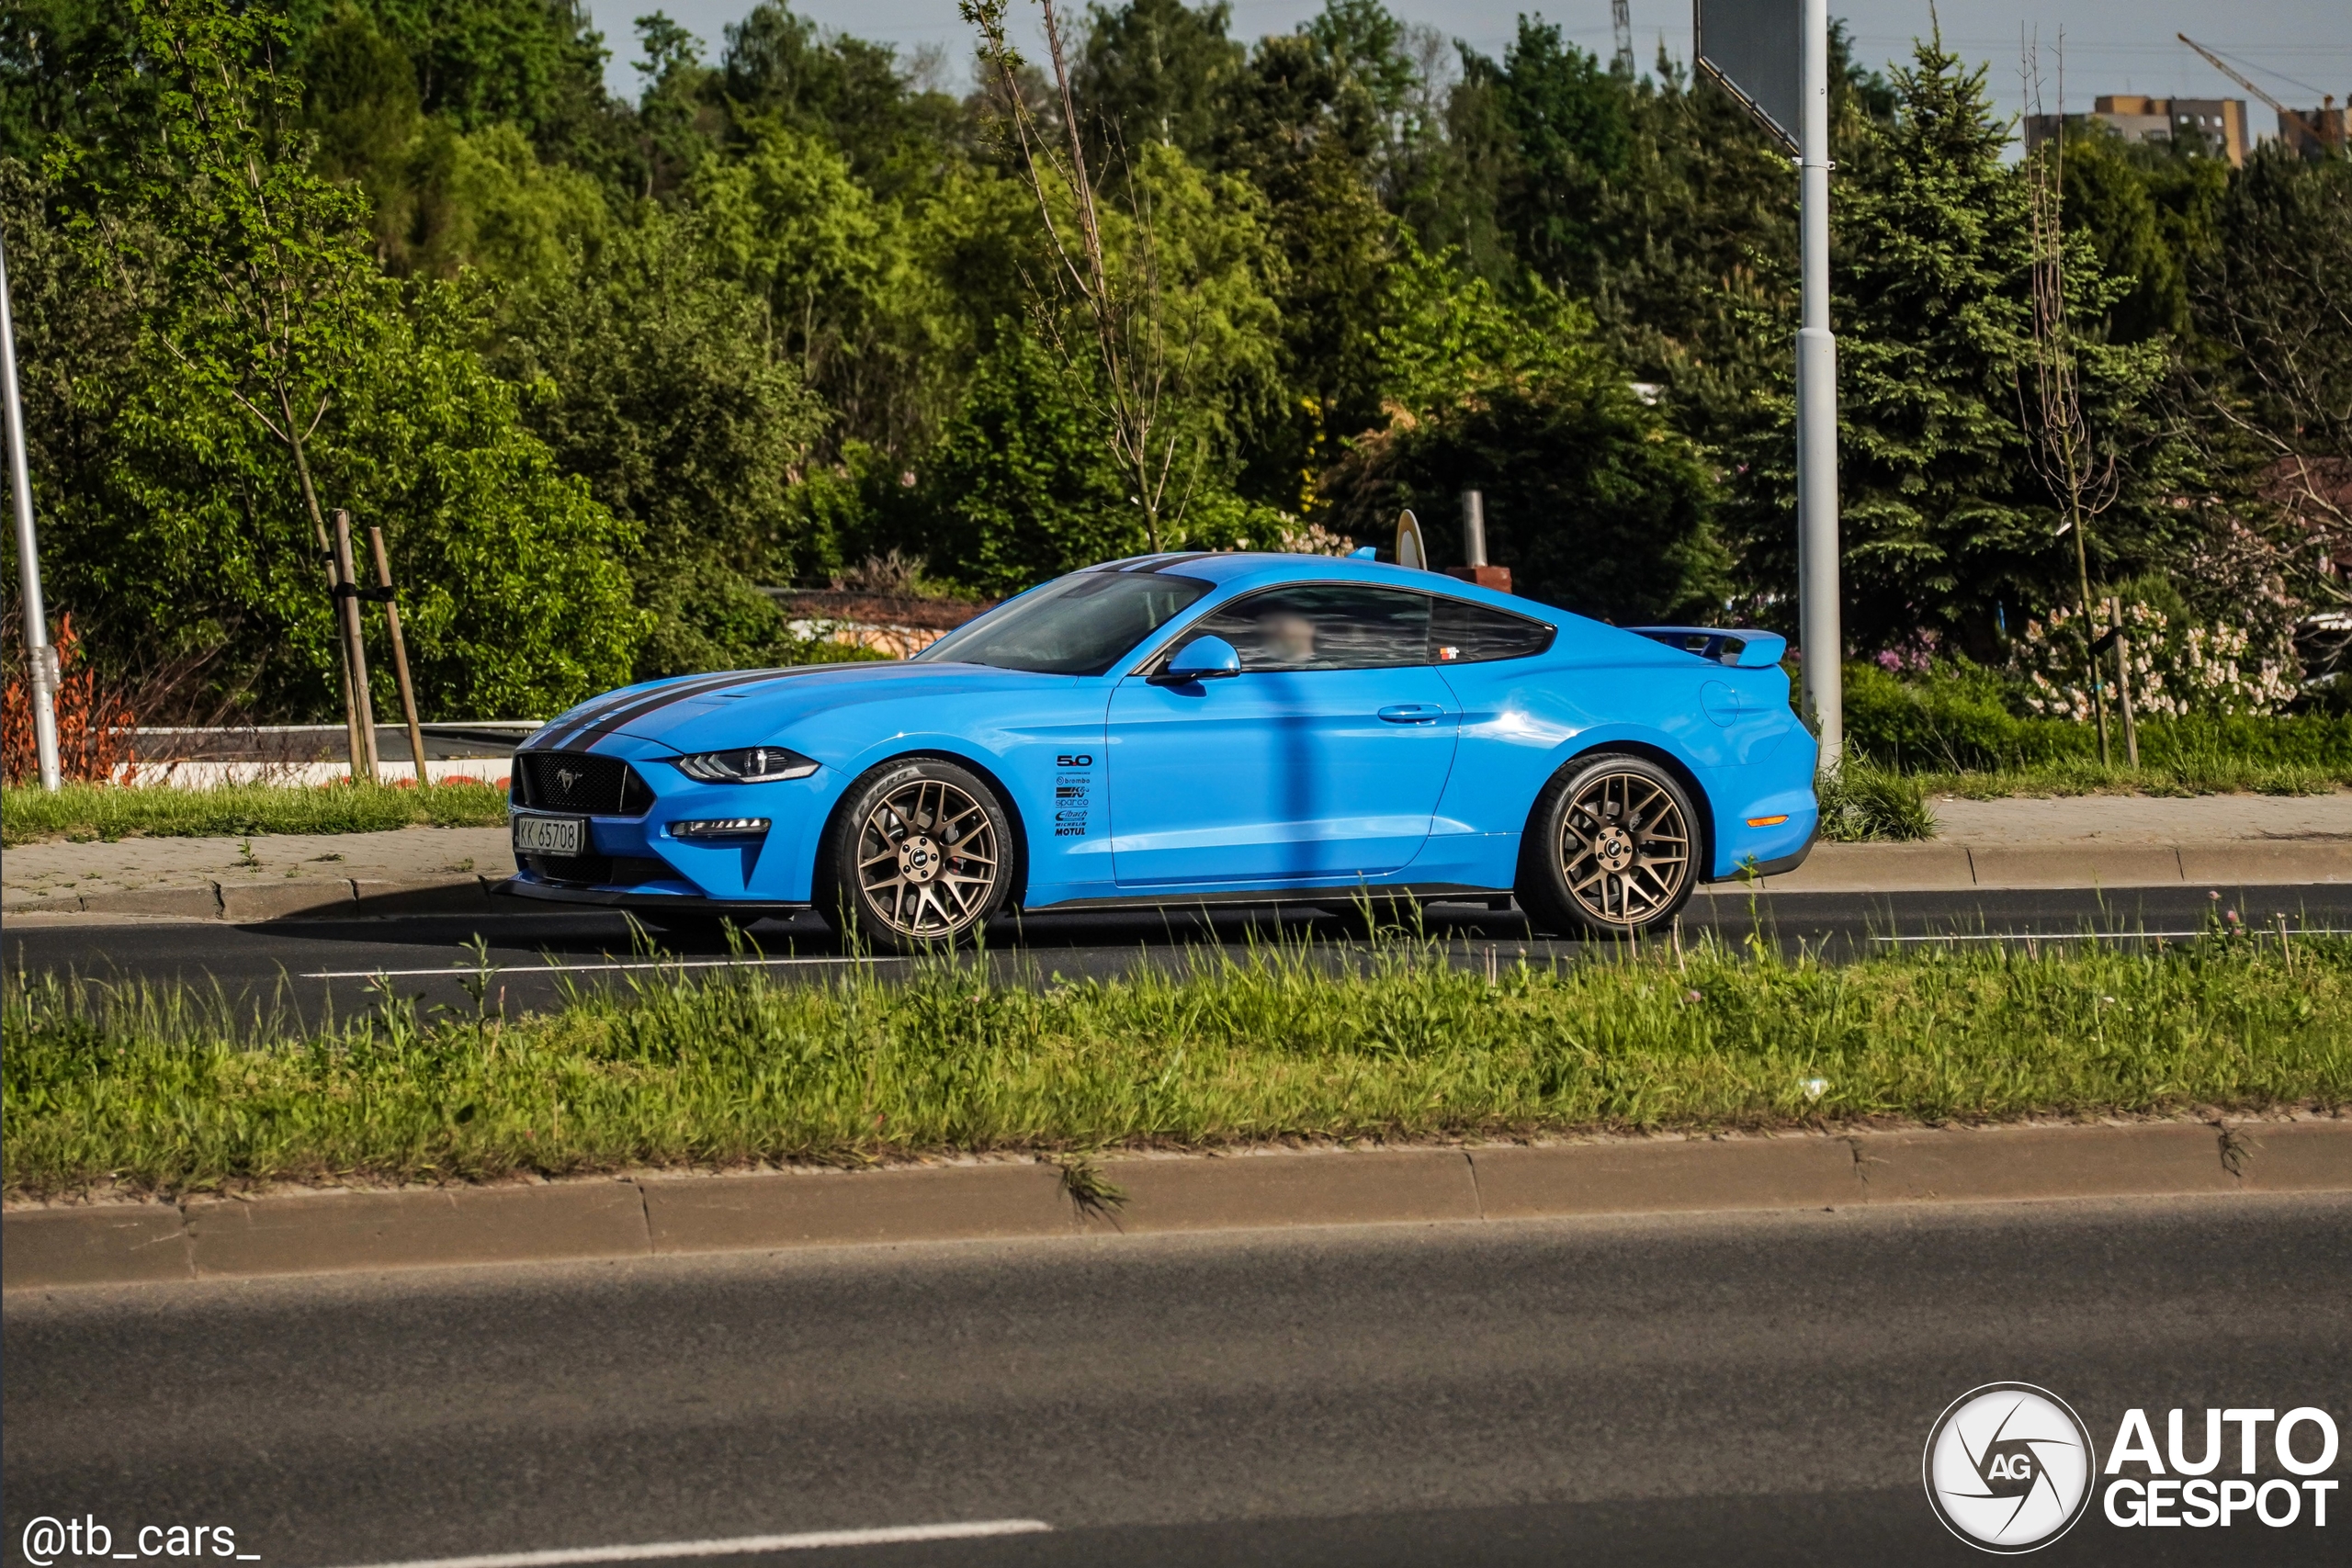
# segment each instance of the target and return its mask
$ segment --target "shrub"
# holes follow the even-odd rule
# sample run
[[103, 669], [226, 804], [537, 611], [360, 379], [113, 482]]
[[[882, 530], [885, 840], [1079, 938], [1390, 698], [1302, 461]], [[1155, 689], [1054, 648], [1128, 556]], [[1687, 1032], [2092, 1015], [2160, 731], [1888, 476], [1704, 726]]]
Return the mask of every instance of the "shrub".
[[[1971, 665], [1938, 665], [1923, 676], [1905, 681], [1871, 663], [1847, 666], [1844, 707], [1848, 747], [1863, 760], [1900, 772], [1984, 770], [2023, 767], [2098, 757], [2097, 727], [2049, 716], [2019, 716], [2008, 709], [2009, 686], [1998, 673]], [[2143, 718], [2139, 725], [2142, 760], [2149, 767], [2181, 768], [2213, 760], [2340, 770], [2352, 767], [2352, 716], [2327, 714], [2278, 715], [2208, 715]]]

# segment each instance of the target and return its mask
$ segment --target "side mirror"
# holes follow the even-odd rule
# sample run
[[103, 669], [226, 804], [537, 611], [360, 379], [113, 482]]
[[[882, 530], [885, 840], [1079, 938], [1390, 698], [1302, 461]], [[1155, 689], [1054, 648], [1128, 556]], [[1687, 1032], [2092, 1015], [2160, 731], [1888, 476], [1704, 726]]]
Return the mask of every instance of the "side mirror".
[[1171, 655], [1159, 674], [1151, 678], [1154, 684], [1175, 684], [1233, 677], [1241, 672], [1238, 652], [1228, 641], [1214, 636], [1198, 637]]

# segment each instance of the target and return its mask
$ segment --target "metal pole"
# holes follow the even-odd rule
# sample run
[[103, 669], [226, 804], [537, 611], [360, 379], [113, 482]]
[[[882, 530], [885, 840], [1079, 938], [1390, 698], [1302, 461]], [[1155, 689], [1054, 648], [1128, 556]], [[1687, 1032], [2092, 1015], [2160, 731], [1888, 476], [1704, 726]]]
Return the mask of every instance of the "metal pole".
[[1834, 771], [1842, 758], [1842, 635], [1839, 579], [1837, 475], [1836, 344], [1830, 325], [1829, 241], [1829, 74], [1827, 0], [1802, 0], [1800, 49], [1801, 317], [1797, 350], [1797, 452], [1799, 605], [1804, 703], [1817, 729], [1822, 771]]
[[62, 783], [54, 703], [61, 674], [57, 653], [49, 639], [33, 517], [28, 453], [19, 393], [13, 333], [13, 319], [5, 260], [5, 246], [0, 244], [0, 387], [5, 389], [5, 418], [17, 547], [19, 561], [22, 611], [40, 783], [44, 791], [57, 792]]
[[1474, 568], [1487, 566], [1482, 492], [1476, 489], [1464, 491], [1462, 497], [1465, 565]]

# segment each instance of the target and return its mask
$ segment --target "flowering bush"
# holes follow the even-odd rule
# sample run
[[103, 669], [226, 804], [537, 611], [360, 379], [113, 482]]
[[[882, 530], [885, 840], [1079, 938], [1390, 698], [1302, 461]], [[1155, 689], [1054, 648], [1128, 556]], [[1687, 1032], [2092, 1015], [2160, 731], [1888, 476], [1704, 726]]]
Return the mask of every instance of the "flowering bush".
[[1297, 522], [1285, 513], [1272, 547], [1282, 552], [1345, 557], [1356, 547], [1353, 538], [1330, 530], [1318, 521]]
[[[2172, 717], [2193, 714], [2273, 714], [2298, 693], [2290, 648], [2256, 647], [2252, 632], [2225, 621], [2203, 626], [2134, 599], [2122, 607], [2133, 705], [2142, 716]], [[2076, 613], [2061, 606], [2043, 621], [2030, 620], [2012, 647], [2012, 667], [2028, 683], [2023, 701], [2030, 713], [2088, 724], [2094, 717], [2086, 639]], [[2112, 682], [2112, 657], [2101, 656], [2101, 676]]]

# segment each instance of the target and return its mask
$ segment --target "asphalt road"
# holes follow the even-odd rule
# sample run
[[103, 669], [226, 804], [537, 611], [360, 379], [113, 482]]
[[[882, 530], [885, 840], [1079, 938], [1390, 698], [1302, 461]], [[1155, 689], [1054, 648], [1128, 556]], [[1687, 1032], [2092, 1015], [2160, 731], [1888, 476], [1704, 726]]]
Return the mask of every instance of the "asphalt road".
[[[681, 944], [666, 937], [657, 955], [616, 914], [557, 914], [487, 918], [437, 917], [231, 926], [215, 921], [15, 919], [0, 929], [0, 959], [9, 971], [70, 973], [103, 981], [175, 979], [220, 987], [246, 1012], [257, 1002], [318, 1015], [368, 1008], [386, 983], [432, 1007], [474, 1008], [469, 984], [482, 987], [482, 1004], [516, 1010], [553, 1005], [565, 984], [614, 985], [641, 977], [661, 958], [707, 966], [730, 961], [724, 946]], [[1863, 894], [1756, 894], [1732, 886], [1696, 897], [1682, 919], [1686, 941], [1708, 931], [1736, 944], [1757, 938], [1838, 958], [1923, 943], [2047, 941], [2099, 932], [2123, 941], [2177, 940], [2233, 911], [2243, 925], [2270, 931], [2282, 916], [2293, 931], [2352, 931], [2352, 884], [2218, 889], [2199, 887]], [[1251, 941], [1310, 942], [1335, 958], [1363, 940], [1363, 920], [1351, 912], [1295, 908], [1216, 913], [1178, 909], [1125, 914], [1039, 915], [991, 928], [989, 960], [1008, 974], [1102, 978], [1148, 962], [1170, 966], [1248, 951]], [[1546, 963], [1577, 954], [1583, 944], [1535, 937], [1515, 911], [1438, 903], [1422, 911], [1423, 930], [1462, 964]], [[751, 932], [757, 957], [777, 973], [830, 974], [854, 961], [812, 916], [759, 922]], [[904, 973], [905, 963], [892, 960], [880, 972]]]
[[[2103, 1457], [2127, 1408], [2186, 1408], [2198, 1437], [2205, 1406], [2352, 1409], [2352, 1198], [2235, 1197], [973, 1244], [11, 1295], [0, 1330], [6, 1364], [0, 1461], [11, 1562], [33, 1517], [96, 1518], [122, 1548], [143, 1525], [221, 1524], [266, 1568], [299, 1568], [969, 1521], [1038, 1520], [1052, 1534], [731, 1557], [743, 1563], [1009, 1564], [1961, 1563], [1983, 1561], [1934, 1521], [1919, 1487], [1921, 1449], [1937, 1414], [1972, 1387], [2013, 1379], [2050, 1388], [2079, 1412]], [[2054, 1563], [2340, 1562], [2352, 1505], [2340, 1490], [2327, 1526], [2125, 1531], [2093, 1512], [2038, 1561]]]

